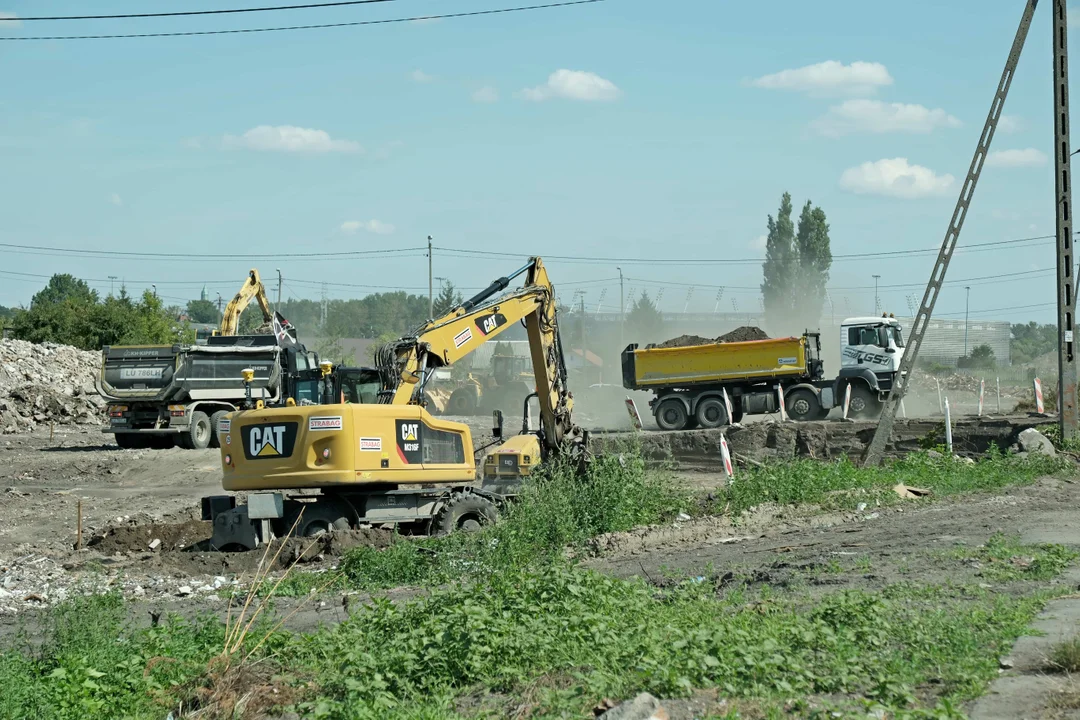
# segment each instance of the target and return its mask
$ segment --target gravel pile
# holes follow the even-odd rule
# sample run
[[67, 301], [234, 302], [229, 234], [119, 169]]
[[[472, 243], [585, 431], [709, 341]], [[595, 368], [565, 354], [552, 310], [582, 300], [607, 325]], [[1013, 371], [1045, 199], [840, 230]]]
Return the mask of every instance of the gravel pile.
[[29, 431], [38, 426], [84, 424], [97, 424], [101, 422], [104, 402], [95, 389], [94, 380], [100, 368], [100, 354], [82, 350], [69, 346], [50, 343], [38, 344], [12, 339], [0, 339], [0, 433], [9, 434]]
[[666, 348], [683, 347], [708, 344], [764, 340], [771, 339], [764, 331], [754, 326], [742, 326], [715, 339], [712, 339], [694, 335], [683, 335], [655, 345], [655, 347]]

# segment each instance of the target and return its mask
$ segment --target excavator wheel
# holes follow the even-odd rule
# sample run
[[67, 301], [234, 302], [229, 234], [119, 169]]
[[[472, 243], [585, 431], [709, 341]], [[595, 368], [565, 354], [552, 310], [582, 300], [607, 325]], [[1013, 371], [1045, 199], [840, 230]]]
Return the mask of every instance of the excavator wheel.
[[470, 387], [463, 387], [454, 391], [451, 396], [448, 405], [448, 412], [452, 415], [474, 415], [477, 409], [477, 401], [475, 389]]
[[228, 411], [216, 411], [210, 417], [210, 422], [212, 434], [209, 444], [209, 447], [214, 448], [220, 447], [220, 438], [218, 430], [220, 421], [228, 414]]
[[436, 530], [438, 534], [444, 535], [459, 530], [469, 532], [478, 531], [482, 526], [496, 522], [498, 515], [498, 507], [493, 501], [486, 497], [472, 493], [456, 493], [443, 508], [436, 519]]

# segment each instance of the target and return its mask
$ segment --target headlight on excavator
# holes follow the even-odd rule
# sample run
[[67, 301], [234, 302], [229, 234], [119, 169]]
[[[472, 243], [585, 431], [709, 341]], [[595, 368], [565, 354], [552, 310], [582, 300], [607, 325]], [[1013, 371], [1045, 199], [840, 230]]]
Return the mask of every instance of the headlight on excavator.
[[226, 466], [232, 467], [232, 461], [231, 454], [226, 454], [224, 458], [224, 462]]
[[328, 461], [331, 456], [331, 448], [327, 447], [323, 449], [321, 454], [324, 461]]

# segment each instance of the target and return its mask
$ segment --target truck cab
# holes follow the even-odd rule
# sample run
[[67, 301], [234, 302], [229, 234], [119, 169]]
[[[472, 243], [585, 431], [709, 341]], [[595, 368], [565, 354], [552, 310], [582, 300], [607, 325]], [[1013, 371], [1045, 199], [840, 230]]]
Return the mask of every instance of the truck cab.
[[894, 316], [884, 314], [880, 317], [872, 316], [851, 317], [842, 321], [840, 336], [841, 366], [838, 378], [838, 398], [842, 398], [847, 386], [851, 385], [851, 412], [857, 416], [869, 416], [875, 414], [891, 389], [902, 360], [904, 351], [903, 327]]

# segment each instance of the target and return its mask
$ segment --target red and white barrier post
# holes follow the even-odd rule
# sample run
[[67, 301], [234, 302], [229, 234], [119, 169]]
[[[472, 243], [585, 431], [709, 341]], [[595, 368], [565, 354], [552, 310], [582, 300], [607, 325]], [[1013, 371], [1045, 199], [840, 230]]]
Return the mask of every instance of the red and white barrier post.
[[946, 444], [950, 459], [953, 454], [953, 444], [950, 409], [947, 396], [944, 400], [945, 431], [946, 437]]
[[847, 421], [848, 417], [849, 409], [851, 397], [851, 386], [852, 385], [848, 384], [845, 390], [845, 394], [843, 406], [843, 419]]
[[635, 402], [631, 397], [627, 396], [625, 402], [632, 424], [636, 430], [642, 430], [642, 422]]
[[725, 472], [730, 482], [733, 481], [734, 474], [732, 461], [725, 435], [721, 432], [720, 448]]
[[722, 391], [723, 395], [728, 418], [728, 424], [734, 424], [732, 405], [726, 388], [723, 388]]
[[783, 390], [780, 384], [776, 384], [776, 390], [778, 394], [779, 404], [779, 408], [782, 422], [788, 421], [788, 417], [786, 411], [786, 407]]
[[978, 401], [978, 416], [982, 417], [984, 405], [985, 387], [985, 379], [980, 380], [979, 396]]
[[1036, 409], [1039, 414], [1045, 414], [1045, 410], [1040, 378], [1036, 377], [1033, 381], [1036, 405]]

